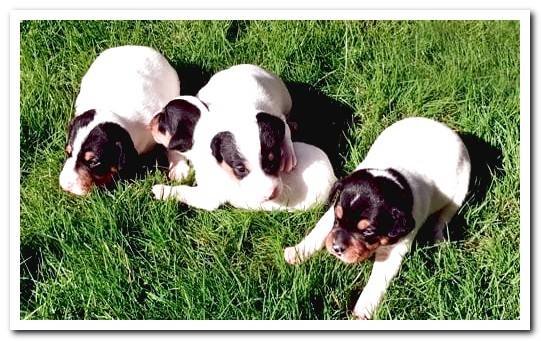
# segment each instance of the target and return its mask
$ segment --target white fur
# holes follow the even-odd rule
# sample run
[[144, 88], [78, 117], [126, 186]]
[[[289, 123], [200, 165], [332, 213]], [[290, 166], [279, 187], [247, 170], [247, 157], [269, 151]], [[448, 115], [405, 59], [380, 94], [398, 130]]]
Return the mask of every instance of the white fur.
[[[286, 121], [292, 106], [291, 97], [283, 81], [277, 76], [259, 66], [247, 64], [243, 64], [230, 67], [213, 75], [207, 84], [198, 92], [197, 97], [207, 105], [211, 113], [225, 117], [238, 123], [244, 120], [248, 122], [255, 122], [255, 116], [260, 112], [265, 112], [281, 119], [285, 125], [285, 136], [282, 148], [283, 154], [282, 158], [281, 169], [289, 172], [294, 168], [297, 162], [291, 139], [291, 133]], [[242, 126], [244, 130], [249, 129], [257, 131], [257, 125]], [[255, 165], [256, 159], [252, 158], [248, 160]], [[242, 148], [249, 148], [243, 141]], [[249, 140], [247, 144], [254, 144], [254, 140]], [[255, 143], [254, 148], [260, 146]]]
[[[400, 172], [407, 180], [413, 194], [413, 206], [412, 213], [416, 223], [414, 230], [393, 245], [380, 246], [375, 253], [375, 262], [369, 279], [354, 308], [354, 314], [361, 319], [371, 318], [391, 281], [398, 272], [402, 261], [409, 250], [418, 230], [430, 215], [437, 214], [436, 229], [441, 231], [454, 215], [462, 204], [468, 189], [470, 173], [470, 161], [468, 153], [459, 136], [443, 124], [424, 118], [407, 118], [396, 123], [384, 130], [376, 140], [366, 156], [357, 169], [374, 168], [376, 173], [393, 179], [392, 175], [382, 170], [392, 168]], [[331, 207], [305, 239], [295, 246], [284, 249], [284, 256], [287, 262], [292, 264], [302, 262], [324, 246], [325, 239], [333, 227], [334, 219], [333, 207]]]
[[190, 159], [194, 165], [198, 186], [193, 187], [185, 186], [174, 186], [156, 185], [151, 189], [157, 199], [163, 199], [174, 198], [189, 205], [208, 210], [212, 210], [224, 203], [229, 203], [239, 208], [267, 210], [297, 210], [308, 209], [319, 203], [325, 202], [332, 186], [336, 179], [330, 161], [324, 152], [314, 146], [299, 142], [294, 142], [294, 147], [298, 157], [297, 167], [289, 173], [282, 174], [284, 189], [278, 197], [272, 200], [263, 202], [244, 196], [242, 191], [235, 187], [234, 182], [228, 180], [224, 172], [219, 172], [219, 165], [208, 157], [205, 164], [205, 158], [200, 156]]
[[180, 84], [177, 73], [160, 53], [149, 47], [137, 46], [122, 46], [105, 50], [94, 61], [82, 79], [79, 94], [76, 100], [75, 116], [79, 115], [90, 109], [96, 109], [94, 121], [84, 128], [79, 130], [73, 145], [72, 156], [66, 162], [60, 175], [60, 185], [65, 190], [79, 195], [86, 193], [77, 184], [77, 174], [74, 168], [77, 155], [81, 146], [88, 134], [96, 125], [106, 122], [115, 122], [128, 131], [138, 153], [148, 152], [156, 144], [147, 126], [154, 114], [166, 105], [169, 100], [180, 94]]

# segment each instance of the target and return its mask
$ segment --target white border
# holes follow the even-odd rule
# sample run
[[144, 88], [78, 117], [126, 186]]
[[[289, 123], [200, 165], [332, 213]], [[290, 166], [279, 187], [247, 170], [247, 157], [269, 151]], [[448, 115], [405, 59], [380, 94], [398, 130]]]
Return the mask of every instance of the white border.
[[531, 267], [531, 240], [530, 201], [531, 197], [530, 172], [530, 149], [531, 145], [530, 134], [532, 127], [530, 123], [530, 43], [530, 21], [529, 16], [520, 22], [520, 142], [520, 161], [520, 301], [521, 307], [520, 312], [521, 320], [528, 321], [528, 326], [531, 327], [530, 317], [531, 307], [531, 298], [530, 293], [531, 275], [530, 271]]
[[[10, 329], [15, 330], [530, 330], [530, 166], [530, 12], [525, 10], [341, 10], [180, 10], [38, 10], [11, 11], [10, 21], [10, 214]], [[521, 231], [520, 253], [521, 283], [520, 299], [521, 305], [520, 320], [502, 321], [495, 320], [485, 321], [364, 321], [271, 321], [230, 321], [226, 320], [210, 321], [158, 321], [154, 320], [138, 321], [83, 321], [20, 320], [20, 275], [19, 270], [20, 228], [20, 87], [20, 60], [20, 20], [83, 20], [104, 19], [113, 20], [223, 19], [282, 19], [371, 20], [520, 20], [520, 163], [520, 197], [521, 213], [520, 217]]]
[[267, 10], [231, 9], [209, 10], [185, 9], [187, 10], [83, 10], [17, 10], [11, 12], [11, 17], [20, 20], [92, 20], [96, 19], [111, 20], [217, 20], [221, 19], [236, 20], [275, 20], [279, 19], [288, 20], [516, 20], [529, 19], [529, 10], [331, 10], [327, 9], [283, 10]]

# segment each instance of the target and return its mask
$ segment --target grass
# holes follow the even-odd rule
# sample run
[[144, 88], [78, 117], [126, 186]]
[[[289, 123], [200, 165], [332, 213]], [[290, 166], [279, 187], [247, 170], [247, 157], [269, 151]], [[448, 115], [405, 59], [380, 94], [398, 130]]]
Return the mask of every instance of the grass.
[[81, 78], [94, 58], [106, 48], [124, 44], [150, 45], [162, 52], [179, 71], [182, 83], [197, 90], [197, 79], [237, 63], [256, 63], [273, 71], [289, 82], [308, 84], [332, 100], [342, 104], [353, 113], [353, 124], [344, 131], [348, 144], [341, 154], [344, 173], [354, 169], [378, 134], [389, 124], [405, 116], [425, 116], [440, 120], [460, 132], [471, 135], [502, 153], [499, 165], [489, 168], [493, 175], [475, 181], [486, 185], [483, 194], [468, 201], [451, 227], [463, 231], [462, 237], [434, 246], [420, 243], [408, 256], [375, 315], [376, 319], [519, 319], [519, 184], [519, 23], [510, 21], [317, 21], [28, 21], [21, 23], [21, 212], [20, 240], [21, 256], [21, 319], [349, 319], [351, 310], [369, 275], [371, 262], [348, 267], [322, 252], [301, 266], [287, 266], [282, 258], [283, 247], [297, 243], [315, 224], [325, 208], [304, 212], [251, 212], [225, 207], [209, 213], [172, 203], [154, 201], [149, 193], [153, 183], [168, 181], [163, 173], [155, 169], [136, 182], [122, 182], [113, 192], [95, 191], [87, 198], [75, 198], [61, 191], [57, 182], [62, 163], [67, 123], [71, 117]]

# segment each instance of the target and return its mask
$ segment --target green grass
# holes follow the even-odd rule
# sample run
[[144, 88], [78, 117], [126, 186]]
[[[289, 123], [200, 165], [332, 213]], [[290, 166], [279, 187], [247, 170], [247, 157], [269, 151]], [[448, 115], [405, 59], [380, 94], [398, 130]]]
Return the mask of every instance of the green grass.
[[209, 213], [172, 203], [153, 201], [149, 190], [154, 183], [167, 181], [165, 174], [155, 170], [139, 181], [121, 184], [114, 192], [94, 191], [89, 198], [75, 198], [59, 190], [58, 177], [62, 164], [66, 130], [81, 78], [94, 58], [105, 48], [125, 44], [149, 45], [161, 51], [175, 66], [191, 65], [211, 73], [236, 63], [255, 63], [274, 71], [286, 81], [308, 84], [353, 110], [355, 124], [346, 132], [348, 147], [343, 154], [346, 173], [354, 169], [378, 134], [393, 122], [407, 116], [426, 116], [442, 121], [460, 132], [472, 134], [502, 151], [501, 170], [493, 169], [496, 175], [481, 200], [468, 202], [461, 210], [461, 220], [454, 227], [466, 229], [462, 238], [434, 246], [419, 246], [405, 259], [400, 273], [390, 287], [375, 317], [379, 319], [519, 319], [519, 22], [503, 21], [380, 22], [190, 21], [37, 21], [21, 23], [21, 229], [21, 319], [347, 319], [368, 277], [372, 264], [345, 265], [323, 252], [301, 266], [287, 266], [282, 258], [283, 247], [297, 243], [315, 224], [325, 208], [304, 212], [251, 212], [225, 207]]

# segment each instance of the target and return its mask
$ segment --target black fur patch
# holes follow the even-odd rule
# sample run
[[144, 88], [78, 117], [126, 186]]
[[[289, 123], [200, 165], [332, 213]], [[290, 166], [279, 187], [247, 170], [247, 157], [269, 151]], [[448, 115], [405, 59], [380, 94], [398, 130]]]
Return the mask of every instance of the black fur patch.
[[[138, 159], [138, 154], [135, 148], [132, 140], [129, 134], [126, 130], [115, 123], [107, 122], [98, 125], [92, 129], [83, 143], [77, 156], [76, 165], [76, 169], [82, 167], [86, 168], [94, 178], [102, 177], [109, 173], [114, 166], [118, 171], [118, 175], [123, 178], [130, 178], [135, 175], [139, 165]], [[92, 152], [94, 157], [88, 160], [84, 159], [87, 152]]]
[[184, 152], [191, 149], [193, 145], [193, 132], [201, 114], [200, 110], [194, 105], [183, 99], [176, 99], [169, 102], [164, 109], [159, 115], [158, 122], [158, 130], [162, 133], [169, 132], [171, 135], [171, 139], [167, 148]]
[[266, 174], [273, 175], [277, 175], [280, 167], [281, 159], [281, 146], [283, 142], [285, 133], [285, 123], [279, 118], [267, 113], [261, 112], [256, 116], [259, 129], [259, 133], [261, 148], [260, 160], [262, 169]]
[[[331, 191], [330, 200], [335, 201], [335, 205], [342, 205], [343, 213], [342, 219], [335, 219], [335, 225], [345, 229], [352, 233], [359, 234], [362, 239], [371, 244], [377, 241], [379, 237], [385, 236], [389, 238], [389, 243], [393, 243], [410, 232], [416, 226], [412, 215], [413, 197], [410, 186], [402, 175], [394, 169], [386, 169], [397, 179], [399, 184], [385, 177], [374, 176], [365, 169], [354, 172], [336, 183]], [[362, 219], [366, 219], [371, 223], [366, 229], [359, 231], [356, 224]]]
[[218, 163], [224, 162], [231, 167], [237, 179], [240, 180], [249, 174], [249, 170], [246, 166], [245, 159], [238, 150], [232, 133], [228, 131], [218, 133], [214, 136], [211, 142], [211, 148], [213, 156], [215, 157]]
[[[69, 124], [68, 129], [68, 139], [66, 145], [66, 150], [69, 146], [71, 150], [73, 147], [73, 143], [76, 137], [78, 130], [83, 127], [87, 126], [90, 122], [94, 120], [96, 112], [93, 108], [73, 118]], [[67, 157], [71, 157], [71, 152], [69, 152]]]

